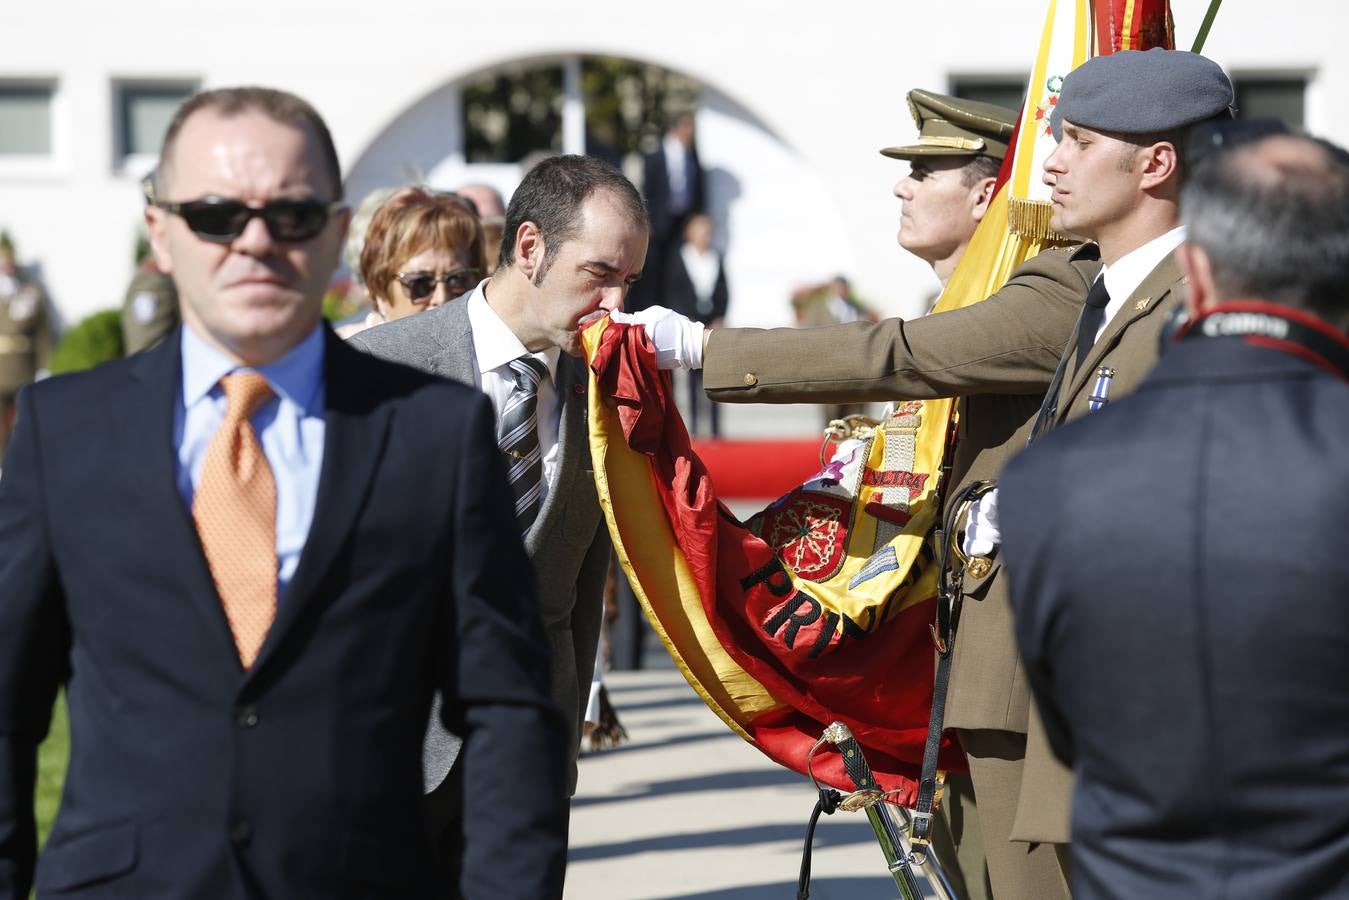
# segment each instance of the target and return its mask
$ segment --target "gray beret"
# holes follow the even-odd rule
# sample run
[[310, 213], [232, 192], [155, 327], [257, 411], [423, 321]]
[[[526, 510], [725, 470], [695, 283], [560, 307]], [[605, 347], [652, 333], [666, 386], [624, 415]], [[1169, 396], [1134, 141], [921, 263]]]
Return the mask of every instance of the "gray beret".
[[1231, 108], [1235, 98], [1230, 80], [1215, 62], [1191, 52], [1155, 48], [1145, 51], [1128, 50], [1089, 59], [1066, 76], [1050, 122], [1054, 137], [1060, 140], [1063, 120], [1095, 130], [1137, 134], [1147, 134], [1182, 127], [1217, 115]]

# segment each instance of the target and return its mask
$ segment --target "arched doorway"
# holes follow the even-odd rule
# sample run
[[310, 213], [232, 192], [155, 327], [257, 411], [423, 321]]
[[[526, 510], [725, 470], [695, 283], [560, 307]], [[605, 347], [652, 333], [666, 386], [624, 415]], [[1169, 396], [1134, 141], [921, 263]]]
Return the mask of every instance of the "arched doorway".
[[[596, 97], [592, 62], [664, 75], [663, 89], [670, 107], [695, 106], [699, 153], [707, 175], [709, 205], [724, 252], [731, 293], [729, 324], [763, 326], [791, 323], [790, 293], [798, 285], [857, 270], [853, 250], [847, 243], [838, 207], [819, 176], [757, 116], [713, 85], [639, 62], [575, 55], [519, 59], [460, 77], [427, 94], [386, 125], [349, 168], [347, 192], [353, 203], [378, 188], [419, 181], [448, 191], [468, 182], [489, 182], [508, 197], [518, 183], [529, 152], [596, 152], [597, 135], [637, 183], [641, 178], [640, 151], [652, 149], [659, 137], [658, 115], [632, 115], [632, 108], [651, 99], [630, 96], [634, 88], [617, 83], [616, 95]], [[483, 138], [489, 124], [469, 114], [483, 109], [484, 84], [498, 101], [496, 132]], [[501, 137], [501, 120], [513, 118], [528, 132], [523, 138]], [[612, 134], [615, 108], [637, 133]], [[502, 82], [526, 86], [514, 94], [499, 89]], [[601, 103], [606, 115], [594, 115]]]

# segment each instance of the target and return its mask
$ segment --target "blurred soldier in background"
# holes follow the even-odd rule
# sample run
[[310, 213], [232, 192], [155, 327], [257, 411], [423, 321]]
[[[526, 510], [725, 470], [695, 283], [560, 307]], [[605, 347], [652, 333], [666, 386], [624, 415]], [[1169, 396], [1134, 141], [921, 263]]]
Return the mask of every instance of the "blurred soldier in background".
[[46, 370], [53, 345], [45, 294], [40, 285], [26, 277], [18, 266], [13, 242], [7, 233], [0, 231], [0, 455], [4, 451], [13, 419], [15, 397], [21, 387], [33, 381]]

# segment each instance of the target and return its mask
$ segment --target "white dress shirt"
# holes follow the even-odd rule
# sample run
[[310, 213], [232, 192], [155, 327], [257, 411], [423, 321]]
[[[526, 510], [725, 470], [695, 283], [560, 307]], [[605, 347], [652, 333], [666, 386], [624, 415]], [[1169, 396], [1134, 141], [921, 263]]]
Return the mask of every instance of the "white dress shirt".
[[684, 213], [691, 206], [687, 181], [687, 148], [679, 139], [667, 134], [663, 140], [663, 148], [667, 171], [671, 212], [677, 215]]
[[[1167, 255], [1177, 248], [1185, 239], [1185, 228], [1181, 226], [1169, 231], [1126, 254], [1113, 264], [1102, 269], [1099, 278], [1103, 278], [1110, 298], [1105, 308], [1103, 319], [1094, 339], [1098, 341], [1112, 319], [1120, 310], [1126, 301]], [[998, 493], [996, 489], [979, 498], [972, 506], [967, 518], [967, 525], [962, 544], [964, 551], [970, 555], [989, 555], [1001, 541], [997, 507]]]
[[501, 413], [515, 385], [514, 375], [509, 368], [510, 361], [531, 354], [546, 365], [549, 377], [540, 383], [537, 404], [538, 435], [543, 471], [541, 501], [546, 500], [558, 463], [558, 448], [560, 405], [556, 388], [556, 380], [560, 349], [556, 347], [530, 354], [508, 326], [485, 300], [485, 282], [474, 289], [468, 297], [466, 309], [471, 328], [477, 368], [478, 387], [491, 399], [499, 422]]
[[705, 252], [701, 252], [689, 242], [681, 244], [680, 255], [695, 295], [697, 310], [701, 315], [708, 315], [713, 310], [713, 297], [721, 267], [720, 255], [715, 248], [710, 248]]

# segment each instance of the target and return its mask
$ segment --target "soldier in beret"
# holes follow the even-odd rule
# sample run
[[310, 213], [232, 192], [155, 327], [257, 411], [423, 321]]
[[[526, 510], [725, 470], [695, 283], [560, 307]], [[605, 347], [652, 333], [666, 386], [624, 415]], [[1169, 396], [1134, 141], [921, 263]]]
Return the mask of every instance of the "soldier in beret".
[[46, 370], [53, 343], [47, 312], [45, 295], [40, 285], [28, 279], [17, 266], [15, 248], [8, 234], [0, 231], [0, 455], [3, 453], [13, 421], [14, 400], [20, 388], [33, 381]]
[[[708, 396], [726, 402], [839, 402], [956, 397], [964, 398], [951, 485], [997, 477], [1003, 463], [1035, 431], [1087, 413], [1133, 389], [1156, 359], [1159, 333], [1170, 311], [1182, 302], [1184, 281], [1174, 253], [1183, 238], [1177, 207], [1189, 134], [1195, 128], [1229, 115], [1234, 91], [1218, 65], [1196, 54], [1158, 49], [1095, 57], [1067, 76], [1052, 122], [1059, 146], [1046, 162], [1046, 182], [1054, 185], [1052, 229], [1088, 240], [1076, 249], [1046, 251], [1021, 266], [997, 293], [974, 305], [907, 322], [899, 319], [815, 329], [705, 329], [662, 310], [648, 310], [631, 319], [644, 325], [668, 365], [703, 366]], [[1063, 896], [1065, 879], [1030, 863], [1044, 844], [1067, 845], [1070, 775], [1049, 754], [1014, 645], [1011, 613], [997, 555], [996, 495], [991, 495], [972, 515], [965, 550], [989, 559], [976, 578], [966, 573], [964, 608], [955, 647], [945, 724], [959, 734], [970, 765], [994, 893], [1001, 900]]]

